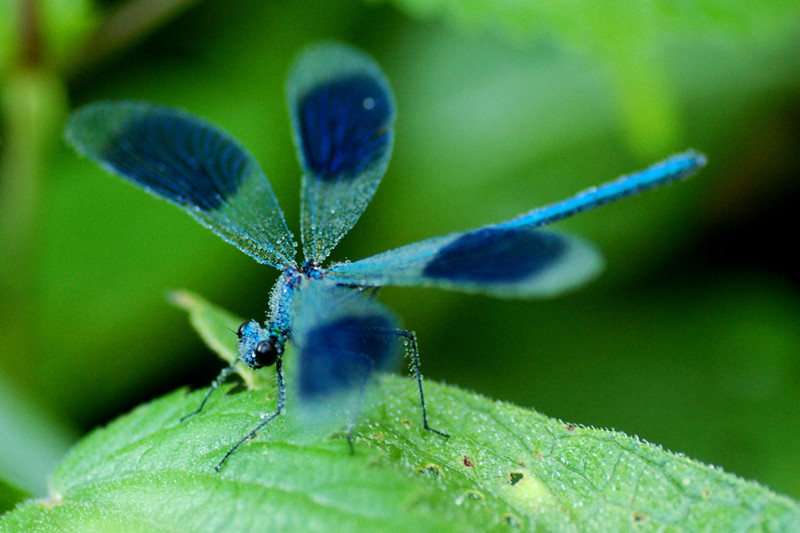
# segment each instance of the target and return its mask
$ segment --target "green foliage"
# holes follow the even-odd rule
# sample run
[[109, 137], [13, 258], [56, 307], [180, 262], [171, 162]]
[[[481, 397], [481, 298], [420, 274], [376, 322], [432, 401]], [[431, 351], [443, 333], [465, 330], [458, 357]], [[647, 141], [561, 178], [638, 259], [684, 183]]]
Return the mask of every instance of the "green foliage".
[[667, 50], [681, 41], [694, 40], [702, 34], [735, 44], [748, 40], [777, 39], [794, 34], [800, 11], [800, 4], [791, 1], [773, 0], [763, 3], [713, 1], [688, 3], [671, 0], [644, 3], [621, 0], [600, 2], [529, 2], [482, 0], [382, 0], [393, 3], [414, 17], [437, 17], [461, 28], [489, 30], [523, 43], [552, 37], [598, 59], [605, 64], [610, 75], [631, 146], [644, 155], [652, 156], [675, 144], [681, 136], [681, 122], [676, 80], [667, 59]]
[[30, 494], [29, 494], [4, 480], [0, 479], [0, 514], [4, 513], [12, 509], [14, 505], [30, 498]]
[[800, 506], [760, 486], [619, 433], [573, 426], [521, 408], [448, 387], [428, 383], [433, 419], [453, 435], [448, 441], [420, 429], [416, 386], [410, 378], [382, 377], [379, 396], [370, 400], [357, 431], [355, 456], [350, 455], [343, 437], [311, 443], [281, 418], [233, 455], [218, 475], [212, 467], [232, 444], [258, 422], [258, 415], [274, 408], [274, 392], [254, 391], [215, 397], [204, 412], [183, 424], [178, 419], [195, 408], [205, 391], [188, 394], [178, 391], [137, 409], [83, 440], [54, 474], [49, 500], [28, 502], [1, 520], [0, 531], [211, 531], [230, 530], [253, 531], [473, 531], [506, 530], [508, 525], [542, 531], [710, 530], [749, 531], [756, 524], [769, 531], [793, 531], [800, 522]]
[[[180, 390], [136, 409], [81, 441], [53, 475], [49, 499], [25, 503], [0, 521], [0, 531], [80, 530], [85, 531], [283, 531], [486, 531], [514, 529], [557, 531], [693, 530], [748, 531], [756, 524], [769, 531], [794, 531], [800, 523], [800, 505], [761, 486], [617, 432], [575, 426], [508, 404], [431, 382], [427, 383], [431, 419], [452, 435], [447, 440], [421, 429], [416, 382], [407, 378], [380, 376], [379, 385], [367, 399], [356, 433], [356, 452], [351, 456], [341, 435], [315, 440], [281, 416], [255, 439], [236, 451], [217, 474], [213, 467], [227, 450], [259, 421], [259, 415], [275, 409], [275, 387], [223, 395], [230, 387], [219, 390], [203, 412], [181, 423], [180, 418], [196, 408], [206, 390], [187, 394]], [[235, 351], [235, 339], [228, 328], [240, 320], [190, 293], [175, 293], [172, 299], [189, 311], [192, 322], [208, 343], [228, 359]]]
[[768, 32], [777, 33], [791, 31], [794, 19], [800, 14], [800, 6], [795, 2], [769, 0], [758, 5], [717, 0], [690, 3], [673, 0], [659, 0], [644, 4], [615, 0], [600, 3], [581, 1], [568, 4], [558, 3], [479, 0], [380, 0], [393, 3], [413, 16], [423, 18], [436, 16], [455, 24], [494, 29], [507, 35], [522, 39], [534, 38], [542, 33], [554, 34], [585, 49], [602, 49], [614, 42], [626, 42], [629, 35], [660, 39], [684, 36], [691, 32], [706, 31], [733, 39], [752, 37], [764, 38]]

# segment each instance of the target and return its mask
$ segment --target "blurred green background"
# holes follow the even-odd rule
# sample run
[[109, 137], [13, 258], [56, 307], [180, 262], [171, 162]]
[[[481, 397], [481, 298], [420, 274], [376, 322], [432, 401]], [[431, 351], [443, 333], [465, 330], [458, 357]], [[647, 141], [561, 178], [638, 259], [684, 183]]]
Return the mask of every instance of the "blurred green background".
[[796, 256], [798, 222], [792, 211], [800, 200], [800, 3], [796, 1], [732, 2], [527, 2], [483, 0], [308, 1], [218, 0], [0, 0], [0, 435], [0, 494], [44, 494], [47, 475], [79, 436], [136, 405], [181, 385], [206, 386], [222, 365], [163, 297], [167, 289], [187, 287], [243, 316], [263, 319], [276, 271], [256, 263], [168, 204], [157, 201], [70, 152], [60, 136], [69, 109], [99, 99], [139, 99], [181, 106], [220, 125], [243, 142], [263, 165], [293, 230], [298, 230], [298, 171], [285, 107], [284, 86], [288, 65], [303, 46], [324, 39], [344, 40], [369, 52], [382, 65], [396, 92], [398, 115], [394, 155], [384, 182], [361, 220], [334, 253], [334, 260], [355, 259], [438, 234], [504, 220], [692, 147], [707, 154], [710, 165], [692, 180], [567, 220], [557, 226], [595, 241], [606, 257], [607, 269], [595, 284], [557, 299], [544, 301], [503, 300], [421, 289], [384, 289], [380, 296], [418, 333], [425, 375], [576, 423], [622, 430], [800, 498], [800, 264]]

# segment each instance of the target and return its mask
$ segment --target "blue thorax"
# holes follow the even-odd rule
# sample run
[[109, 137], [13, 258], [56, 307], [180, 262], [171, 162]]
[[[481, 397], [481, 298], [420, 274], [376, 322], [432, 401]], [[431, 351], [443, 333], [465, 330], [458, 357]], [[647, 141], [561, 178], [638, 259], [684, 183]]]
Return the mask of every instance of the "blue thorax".
[[299, 268], [293, 265], [286, 267], [272, 289], [270, 300], [270, 317], [268, 322], [263, 328], [255, 319], [242, 324], [238, 332], [239, 340], [238, 359], [253, 369], [274, 365], [275, 360], [283, 354], [286, 342], [291, 340], [293, 308], [295, 290], [299, 287], [312, 281], [324, 278], [324, 270], [315, 261], [307, 261]]

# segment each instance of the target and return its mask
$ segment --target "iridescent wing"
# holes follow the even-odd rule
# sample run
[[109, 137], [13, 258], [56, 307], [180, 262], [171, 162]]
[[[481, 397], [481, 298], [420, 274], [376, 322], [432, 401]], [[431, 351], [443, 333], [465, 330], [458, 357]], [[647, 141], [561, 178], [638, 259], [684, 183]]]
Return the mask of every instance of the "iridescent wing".
[[598, 274], [602, 267], [601, 255], [588, 243], [573, 236], [530, 228], [504, 228], [500, 226], [487, 226], [476, 230], [434, 238], [386, 252], [356, 262], [333, 265], [326, 273], [328, 279], [347, 285], [382, 286], [387, 285], [414, 286], [430, 286], [467, 292], [484, 293], [502, 297], [549, 297], [585, 283]]
[[538, 228], [574, 214], [690, 176], [705, 164], [705, 157], [689, 150], [640, 172], [583, 192], [567, 200], [532, 211], [508, 222], [422, 241], [355, 262], [334, 265], [325, 273], [329, 279], [345, 285], [372, 286], [395, 285], [412, 286], [429, 286], [508, 297], [548, 297], [581, 285], [596, 275], [603, 265], [600, 255], [591, 245], [575, 237], [543, 230]]
[[294, 263], [295, 245], [268, 180], [253, 157], [231, 136], [209, 123], [180, 110], [148, 103], [123, 101], [95, 103], [84, 107], [72, 114], [65, 129], [66, 139], [77, 151], [91, 158], [108, 170], [185, 210], [202, 224], [258, 261], [280, 268]]
[[303, 172], [302, 185], [302, 239], [305, 259], [321, 263], [363, 212], [383, 177], [392, 149], [395, 112], [394, 99], [387, 80], [376, 63], [363, 53], [345, 45], [328, 43], [307, 49], [297, 60], [290, 73], [287, 91], [287, 97], [294, 138]]
[[355, 290], [344, 288], [324, 280], [306, 280], [295, 288], [291, 334], [291, 338], [299, 353], [290, 386], [296, 389], [292, 396], [297, 406], [296, 412], [305, 426], [324, 425], [330, 420], [342, 422], [342, 415], [352, 415], [373, 373], [393, 369], [398, 361], [399, 347], [397, 332], [399, 322], [393, 313], [377, 302]]

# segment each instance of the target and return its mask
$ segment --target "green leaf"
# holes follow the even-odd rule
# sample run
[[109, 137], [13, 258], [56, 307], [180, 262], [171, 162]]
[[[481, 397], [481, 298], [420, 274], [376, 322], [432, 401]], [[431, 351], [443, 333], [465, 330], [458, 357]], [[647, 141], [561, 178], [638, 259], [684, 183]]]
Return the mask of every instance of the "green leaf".
[[302, 433], [280, 418], [254, 441], [237, 450], [218, 475], [212, 468], [230, 446], [258, 422], [258, 414], [274, 409], [274, 394], [251, 391], [213, 398], [204, 412], [183, 424], [178, 419], [196, 407], [204, 391], [188, 394], [181, 390], [141, 407], [86, 438], [53, 475], [51, 499], [27, 503], [3, 518], [0, 531], [106, 530], [111, 531], [217, 531], [221, 530], [370, 531], [482, 531], [516, 523], [525, 529], [603, 531], [632, 529], [636, 527], [744, 531], [759, 523], [769, 530], [790, 530], [800, 522], [800, 507], [764, 488], [619, 433], [572, 426], [523, 409], [455, 389], [428, 383], [433, 419], [453, 436], [447, 441], [420, 429], [415, 383], [403, 377], [385, 377], [380, 386], [383, 401], [372, 401], [364, 413], [357, 431], [355, 456], [350, 455], [343, 437], [305, 444]]
[[[548, 418], [538, 413], [455, 388], [427, 382], [431, 420], [453, 436], [447, 440], [422, 430], [415, 382], [407, 378], [380, 375], [379, 384], [366, 402], [356, 430], [354, 456], [341, 434], [310, 441], [304, 431], [281, 417], [234, 453], [218, 474], [213, 467], [227, 450], [275, 406], [275, 388], [225, 394], [231, 387], [216, 392], [204, 411], [181, 424], [180, 418], [196, 408], [205, 391], [177, 391], [141, 407], [92, 433], [76, 447], [53, 475], [49, 500], [28, 502], [0, 519], [0, 531], [263, 531], [504, 531], [512, 528], [553, 531], [618, 531], [631, 530], [798, 531], [800, 505], [761, 486], [617, 432], [581, 427]], [[231, 345], [221, 326], [235, 318], [188, 292], [173, 296], [191, 313], [193, 324], [204, 323], [204, 336]]]
[[0, 513], [3, 513], [13, 508], [15, 504], [19, 503], [26, 499], [30, 498], [30, 494], [17, 487], [5, 480], [0, 479]]
[[[226, 362], [231, 364], [237, 357], [237, 339], [236, 332], [244, 320], [223, 309], [212, 304], [193, 292], [185, 290], [177, 290], [168, 293], [167, 298], [172, 304], [188, 312], [190, 322], [206, 344], [210, 348]], [[243, 365], [236, 365], [235, 370], [250, 389], [265, 388], [269, 387], [274, 381], [268, 373], [255, 371]]]

